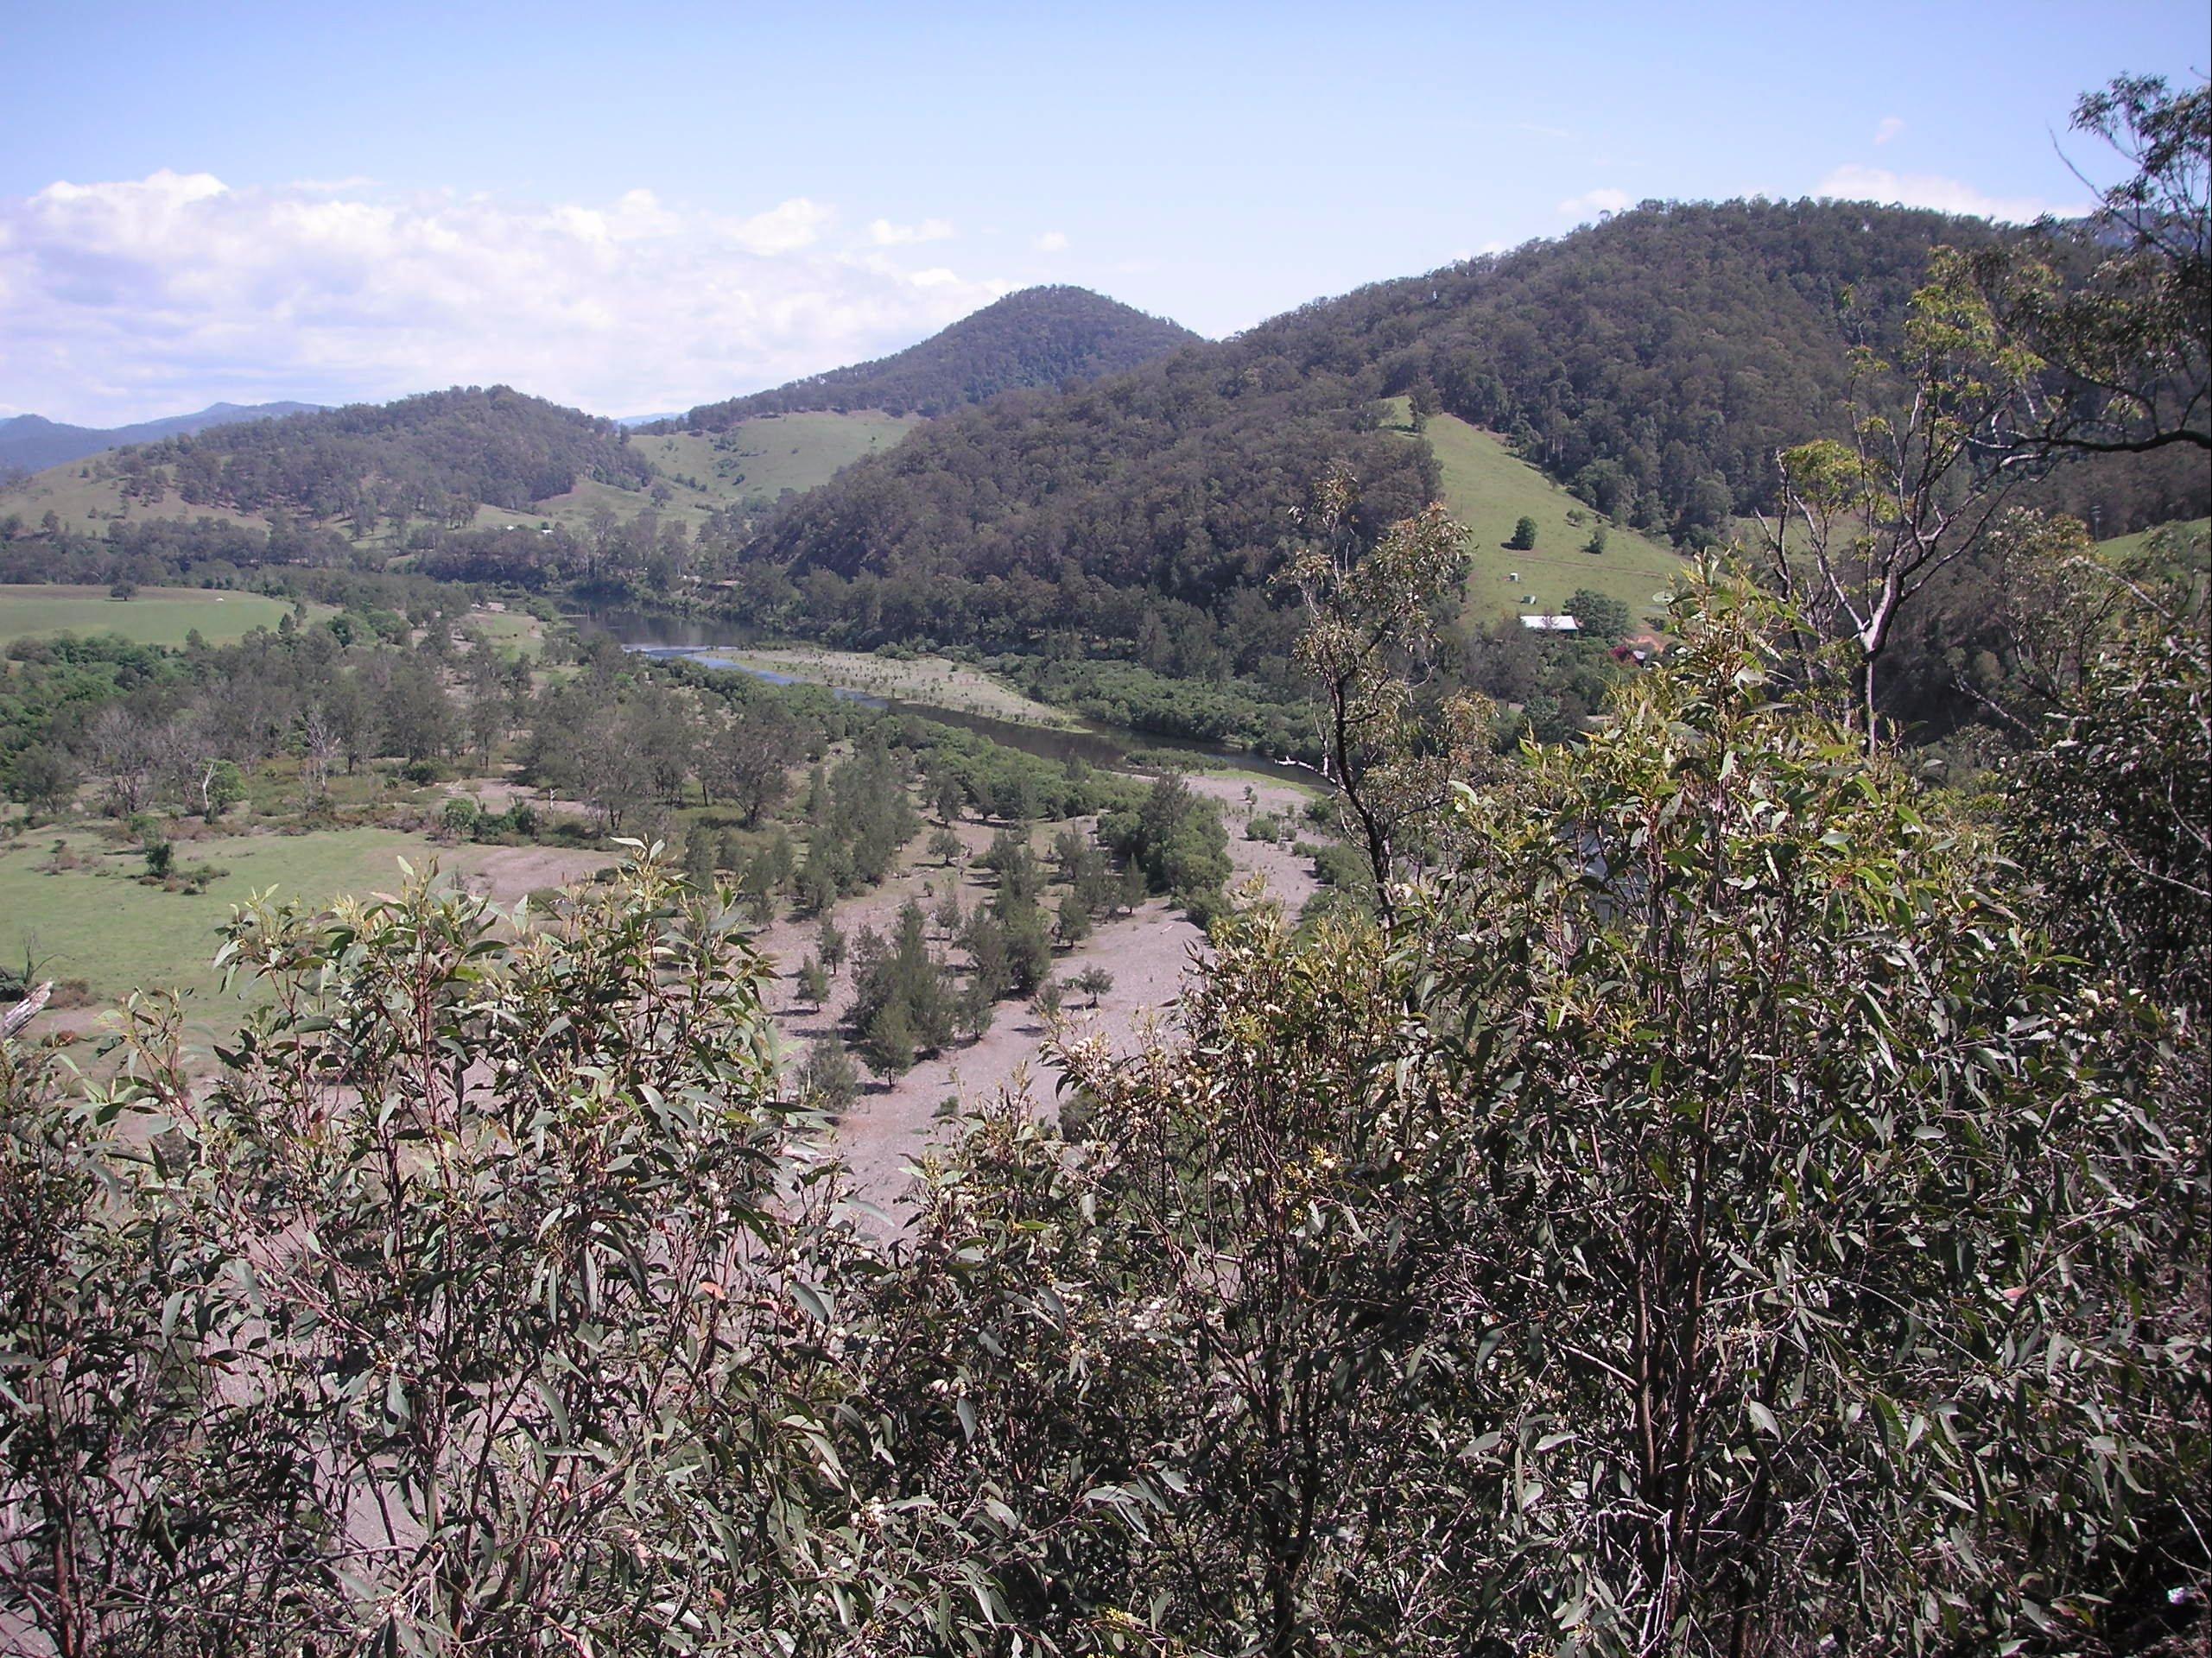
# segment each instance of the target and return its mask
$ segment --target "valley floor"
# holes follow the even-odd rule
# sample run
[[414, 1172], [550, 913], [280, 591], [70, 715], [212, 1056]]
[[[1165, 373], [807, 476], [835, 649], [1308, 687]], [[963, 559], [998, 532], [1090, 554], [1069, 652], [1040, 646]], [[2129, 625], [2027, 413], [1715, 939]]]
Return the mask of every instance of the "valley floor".
[[[402, 857], [419, 870], [434, 864], [467, 889], [510, 908], [523, 897], [586, 879], [611, 861], [610, 852], [541, 845], [485, 846], [383, 828], [209, 835], [181, 844], [183, 858], [228, 872], [202, 893], [178, 893], [141, 883], [138, 850], [79, 828], [43, 837], [25, 836], [0, 852], [0, 894], [15, 919], [19, 946], [58, 977], [90, 979], [88, 1004], [53, 1009], [41, 1017], [44, 1032], [88, 1045], [115, 1028], [115, 1002], [130, 988], [170, 986], [187, 992], [187, 1037], [201, 1046], [226, 1031], [242, 1004], [221, 995], [209, 961], [231, 907], [258, 889], [320, 906], [341, 895], [396, 890]], [[833, 1133], [832, 1149], [850, 1166], [856, 1193], [897, 1222], [910, 1169], [952, 1120], [951, 1101], [975, 1106], [1006, 1092], [1047, 1113], [1056, 1110], [1045, 1021], [1027, 1002], [1005, 1001], [982, 1038], [956, 1044], [888, 1083], [871, 1078]], [[1101, 1039], [1123, 1054], [1170, 1029], [1189, 973], [1204, 953], [1204, 933], [1165, 899], [1153, 898], [1055, 954], [1054, 976], [1064, 983], [1089, 969], [1103, 969], [1113, 981], [1096, 1003], [1069, 990], [1062, 1007], [1063, 1035]], [[1236, 890], [1258, 876], [1268, 898], [1294, 915], [1316, 888], [1309, 863], [1283, 845], [1244, 838], [1243, 826], [1255, 813], [1298, 820], [1310, 794], [1298, 785], [1230, 771], [1191, 775], [1189, 788], [1223, 802]], [[968, 856], [958, 868], [938, 864], [927, 851], [928, 829], [905, 848], [892, 878], [834, 907], [831, 915], [849, 940], [865, 928], [888, 935], [910, 899], [933, 911], [952, 883], [969, 911], [988, 901], [993, 881], [977, 866], [998, 826], [970, 819], [956, 826]], [[803, 1000], [797, 970], [815, 948], [821, 921], [783, 914], [756, 936], [774, 971], [766, 1001], [791, 1064], [815, 1041], [835, 1039], [855, 990], [849, 962], [821, 1009]], [[447, 788], [497, 807], [531, 790], [476, 779]], [[1032, 832], [1039, 851], [1062, 825], [1039, 825]]]
[[1027, 696], [979, 669], [932, 655], [903, 660], [811, 646], [783, 646], [771, 648], [719, 649], [704, 660], [733, 665], [764, 677], [814, 684], [876, 698], [982, 715], [1020, 724], [1063, 730], [1084, 729], [1077, 717]]
[[[907, 1170], [947, 1125], [946, 1101], [980, 1104], [1006, 1091], [1046, 1112], [1055, 1110], [1052, 1069], [1041, 1051], [1048, 1033], [1040, 1016], [1024, 1003], [1002, 1003], [995, 1022], [979, 1041], [956, 1045], [887, 1085], [871, 1080], [835, 1130], [834, 1149], [851, 1168], [857, 1194], [880, 1208], [894, 1212], [908, 1184]], [[1104, 1038], [1118, 1053], [1131, 1051], [1150, 1031], [1171, 1024], [1190, 969], [1205, 946], [1202, 932], [1163, 899], [1152, 899], [1122, 919], [1103, 922], [1084, 943], [1056, 955], [1055, 976], [1064, 981], [1090, 967], [1104, 968], [1114, 979], [1096, 1006], [1070, 992], [1061, 1014], [1068, 1035]], [[1223, 801], [1229, 823], [1233, 889], [1255, 874], [1264, 878], [1268, 895], [1294, 915], [1315, 889], [1309, 865], [1286, 847], [1241, 838], [1242, 824], [1251, 811], [1296, 816], [1309, 796], [1294, 784], [1258, 782], [1247, 810], [1245, 775], [1193, 775], [1190, 788]], [[784, 920], [766, 929], [757, 940], [778, 969], [770, 1003], [784, 1041], [798, 1051], [816, 1039], [833, 1037], [854, 991], [851, 968], [840, 972], [825, 1008], [816, 1011], [799, 995], [797, 967], [814, 949], [820, 922]], [[940, 902], [948, 880], [959, 880], [962, 905], [971, 908], [989, 896], [989, 883], [929, 861], [919, 839], [907, 851], [904, 871], [878, 889], [837, 906], [833, 919], [849, 938], [864, 927], [888, 933], [906, 901]], [[982, 853], [996, 831], [972, 820], [959, 826], [971, 857]]]

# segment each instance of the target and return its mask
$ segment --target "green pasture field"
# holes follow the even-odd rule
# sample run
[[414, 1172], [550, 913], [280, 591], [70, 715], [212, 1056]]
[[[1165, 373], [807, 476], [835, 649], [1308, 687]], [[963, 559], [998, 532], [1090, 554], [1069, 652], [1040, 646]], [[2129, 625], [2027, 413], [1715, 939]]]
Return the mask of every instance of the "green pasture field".
[[[211, 961], [220, 946], [219, 928], [255, 892], [268, 889], [314, 909], [344, 896], [397, 892], [404, 882], [397, 860], [453, 878], [477, 876], [495, 857], [528, 856], [530, 851], [478, 845], [436, 845], [422, 835], [382, 828], [348, 828], [294, 835], [230, 836], [175, 843], [174, 866], [180, 872], [209, 863], [227, 872], [196, 895], [142, 883], [145, 857], [137, 845], [117, 845], [86, 831], [31, 832], [0, 851], [0, 961], [43, 978], [86, 981], [96, 1002], [110, 1004], [135, 990], [175, 990], [187, 995], [187, 1023], [197, 1041], [229, 1030], [252, 990], [225, 999]], [[65, 842], [78, 866], [51, 872], [54, 841]]]
[[195, 628], [210, 644], [233, 643], [257, 627], [275, 628], [291, 607], [288, 602], [262, 594], [192, 588], [143, 588], [127, 602], [111, 598], [106, 587], [63, 585], [0, 585], [0, 642], [29, 637], [49, 638], [67, 631], [82, 636], [114, 632], [136, 643], [178, 647]]
[[[1640, 619], [1657, 612], [1656, 598], [1686, 566], [1684, 560], [1666, 546], [1607, 520], [1515, 455], [1499, 438], [1449, 414], [1431, 416], [1424, 434], [1442, 468], [1446, 507], [1471, 530], [1467, 610], [1470, 618], [1486, 623], [1499, 614], [1557, 613], [1573, 592], [1585, 588], [1619, 599]], [[1524, 515], [1537, 524], [1537, 547], [1531, 551], [1510, 551], [1504, 545]], [[1607, 530], [1607, 549], [1600, 555], [1582, 551], [1600, 524]], [[1408, 415], [1403, 399], [1395, 405], [1401, 421]]]
[[2212, 519], [2201, 519], [2169, 524], [2099, 542], [2100, 550], [2114, 561], [2132, 559], [2140, 555], [2152, 537], [2163, 535], [2169, 536], [2177, 547], [2186, 547], [2193, 541], [2201, 546], [2212, 528]]
[[735, 497], [764, 494], [773, 501], [785, 488], [802, 492], [818, 486], [843, 467], [894, 446], [919, 421], [919, 416], [893, 416], [880, 411], [861, 410], [841, 414], [825, 411], [757, 417], [710, 438], [689, 435], [642, 440], [668, 446], [654, 459], [667, 471], [705, 476], [698, 461], [709, 456]]
[[630, 490], [585, 479], [573, 490], [519, 510], [483, 506], [475, 516], [476, 528], [565, 526], [574, 533], [587, 529], [595, 509], [603, 506], [623, 521], [649, 509], [696, 528], [713, 511], [758, 497], [772, 503], [786, 489], [801, 492], [817, 487], [845, 466], [894, 446], [919, 419], [874, 411], [814, 412], [756, 418], [721, 433], [637, 436], [631, 440], [664, 475], [665, 499], [656, 503], [650, 491]]
[[471, 610], [466, 619], [468, 625], [481, 630], [503, 658], [510, 659], [519, 656], [536, 657], [544, 646], [544, 624], [535, 617], [522, 611], [491, 611], [480, 608]]

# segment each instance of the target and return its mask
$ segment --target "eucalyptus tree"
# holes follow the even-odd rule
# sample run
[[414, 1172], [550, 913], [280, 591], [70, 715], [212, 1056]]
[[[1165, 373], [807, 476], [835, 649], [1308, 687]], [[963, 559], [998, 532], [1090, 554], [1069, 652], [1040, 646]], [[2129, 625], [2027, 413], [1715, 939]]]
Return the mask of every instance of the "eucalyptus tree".
[[2113, 1072], [2112, 1038], [2133, 1016], [2084, 983], [2023, 919], [2009, 867], [1892, 757], [1862, 753], [1845, 708], [1784, 690], [1786, 620], [1739, 585], [1717, 584], [1680, 615], [1670, 668], [1640, 680], [1582, 750], [1541, 756], [1523, 788], [1462, 797], [1472, 856], [1437, 892], [1421, 971], [1448, 991], [1432, 1001], [1473, 1202], [1440, 1307], [1469, 1354], [1469, 1446], [1448, 1486], [1480, 1494], [1492, 1520], [1474, 1575], [1504, 1617], [1619, 1653], [1788, 1651], [1826, 1631], [1852, 1650], [1928, 1650], [2035, 1638], [2108, 1639], [2094, 1563], [2141, 1534], [2158, 1467], [2202, 1459], [2202, 1437], [2174, 1420], [2187, 1351], [2137, 1287], [2187, 1243], [2167, 1202], [2198, 1140], [2184, 1097]]
[[0, 1604], [67, 1654], [336, 1650], [411, 1652], [759, 1651], [771, 1631], [835, 1651], [879, 1617], [899, 1622], [897, 1571], [878, 1582], [852, 1473], [832, 1427], [853, 1374], [834, 1313], [865, 1265], [821, 1161], [795, 1161], [760, 990], [764, 966], [726, 914], [649, 863], [546, 920], [503, 917], [478, 898], [415, 880], [399, 896], [316, 914], [257, 900], [228, 928], [225, 967], [265, 992], [204, 1079], [186, 1060], [176, 1005], [150, 998], [132, 1008], [116, 1079], [72, 1099], [13, 1051], [0, 1055], [5, 1096], [0, 1436], [8, 1533], [0, 1541]]
[[[1955, 276], [1985, 302], [2002, 339], [2030, 352], [2040, 371], [2001, 414], [1993, 436], [2006, 464], [2036, 463], [2057, 455], [2142, 453], [2170, 447], [2212, 451], [2212, 89], [2202, 83], [2177, 91], [2158, 76], [2120, 76], [2076, 102], [2072, 130], [2096, 138], [2128, 166], [2127, 176], [2100, 193], [2096, 209], [2078, 224], [2039, 225], [2039, 236], [1981, 249], [1954, 263]], [[2069, 282], [2062, 269], [2086, 263], [2087, 275]]]
[[1839, 674], [1858, 687], [1856, 718], [1870, 743], [1879, 713], [1877, 675], [1902, 613], [1941, 572], [1976, 551], [2035, 478], [2069, 459], [2212, 447], [2212, 91], [2200, 85], [2177, 93], [2155, 77], [2122, 77], [2078, 102], [2074, 126], [2107, 142], [2133, 169], [2080, 225], [2043, 225], [2031, 237], [1934, 250], [1896, 351], [1886, 359], [1864, 346], [1852, 352], [1845, 433], [1778, 451], [1779, 507], [1761, 534], [1770, 572], [1801, 618], [1799, 672]]
[[1778, 452], [1778, 505], [1772, 517], [1761, 517], [1761, 540], [1769, 573], [1795, 618], [1796, 671], [1807, 678], [1835, 677], [1854, 688], [1851, 716], [1868, 747], [1878, 742], [1879, 668], [1905, 611], [1942, 573], [1971, 554], [2014, 502], [2027, 474], [1987, 465], [1982, 449], [1999, 414], [2035, 374], [2032, 356], [2001, 339], [1985, 305], [1959, 283], [1957, 260], [1939, 255], [1928, 282], [1915, 294], [1894, 361], [1862, 346], [1852, 350], [1843, 437], [1819, 439]]
[[2115, 1649], [2144, 1600], [2204, 1573], [2206, 1432], [2188, 1403], [2205, 1339], [2186, 1288], [2201, 1281], [2203, 1132], [2186, 1032], [2144, 1041], [2145, 1008], [2046, 944], [1990, 837], [1854, 728], [1849, 690], [1793, 680], [1789, 616], [1740, 581], [1713, 580], [1679, 611], [1670, 665], [1630, 683], [1590, 740], [1454, 791], [1453, 831], [1387, 930], [1338, 916], [1301, 940], [1264, 910], [1222, 922], [1179, 1038], [1121, 1058], [1094, 1040], [1062, 1047], [1079, 1144], [986, 1123], [930, 1199], [954, 1296], [990, 1280], [966, 1337], [939, 1331], [935, 1376], [968, 1407], [987, 1476], [1026, 1480], [1007, 1542], [1052, 1564], [1060, 1636], [1131, 1616], [1201, 1652], [1720, 1654]]
[[1306, 624], [1296, 648], [1296, 661], [1314, 687], [1324, 774], [1341, 798], [1374, 874], [1379, 911], [1387, 925], [1395, 916], [1400, 864], [1414, 851], [1420, 823], [1437, 813], [1448, 797], [1443, 747], [1421, 718], [1417, 698], [1436, 668], [1444, 601], [1461, 588], [1466, 566], [1466, 531], [1437, 504], [1388, 528], [1372, 548], [1363, 548], [1353, 526], [1354, 487], [1349, 474], [1337, 471], [1324, 479], [1306, 522], [1309, 537], [1285, 573], [1305, 611]]

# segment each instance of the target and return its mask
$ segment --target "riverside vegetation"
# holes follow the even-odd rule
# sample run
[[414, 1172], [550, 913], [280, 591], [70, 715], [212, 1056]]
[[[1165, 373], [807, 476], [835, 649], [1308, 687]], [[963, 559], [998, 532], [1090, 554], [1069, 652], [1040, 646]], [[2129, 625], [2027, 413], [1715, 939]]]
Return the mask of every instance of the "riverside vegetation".
[[[2121, 562], [2018, 480], [2063, 477], [2069, 452], [2202, 452], [2212, 95], [2125, 80], [2079, 111], [2139, 165], [2080, 244], [1936, 257], [1816, 430], [1781, 448], [1768, 535], [1680, 585], [1659, 665], [1611, 675], [1596, 722], [1536, 743], [1455, 668], [1467, 538], [1378, 448], [1354, 444], [1284, 514], [1280, 612], [1347, 858], [1361, 874], [1303, 921], [1219, 892], [1220, 826], [1171, 775], [1143, 784], [1052, 766], [828, 699], [593, 651], [537, 683], [517, 757], [627, 831], [696, 788], [753, 835], [739, 882], [685, 875], [640, 834], [612, 880], [514, 915], [428, 883], [331, 909], [242, 904], [220, 960], [263, 991], [202, 1075], [163, 997], [133, 1003], [109, 1073], [88, 1082], [47, 1046], [0, 1040], [1, 1615], [57, 1653], [1437, 1654], [2177, 1653], [2206, 1628], [2212, 931], [2212, 587], [2202, 538], [2153, 536]], [[873, 879], [886, 845], [971, 808], [999, 819], [992, 916], [1011, 986], [1049, 879], [1020, 823], [1067, 816], [1049, 854], [1072, 918], [1131, 880], [1181, 891], [1213, 924], [1177, 1031], [1127, 1053], [1063, 1029], [1059, 1101], [977, 1101], [920, 1174], [904, 1237], [871, 1243], [810, 1126], [837, 1063], [780, 1071], [746, 925], [756, 867], [799, 901]], [[960, 1026], [917, 908], [885, 939], [821, 955], [866, 978], [871, 1046]], [[1981, 708], [1971, 765], [1906, 747], [1881, 687], [1902, 657]], [[322, 623], [261, 638], [271, 688], [317, 655], [349, 679], [382, 658]], [[448, 695], [499, 653], [473, 644], [436, 672], [393, 636], [388, 673]], [[104, 710], [134, 695], [111, 652], [86, 663]], [[192, 662], [157, 654], [133, 671], [161, 687]]]

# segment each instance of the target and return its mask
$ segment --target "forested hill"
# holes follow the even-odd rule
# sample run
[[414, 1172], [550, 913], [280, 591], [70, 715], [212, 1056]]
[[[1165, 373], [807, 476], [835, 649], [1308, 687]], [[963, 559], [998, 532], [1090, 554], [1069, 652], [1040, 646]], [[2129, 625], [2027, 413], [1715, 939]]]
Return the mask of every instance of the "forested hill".
[[[1566, 237], [1309, 305], [1220, 345], [1203, 345], [1067, 394], [1033, 393], [944, 417], [802, 500], [753, 543], [750, 554], [802, 570], [988, 578], [1021, 567], [1047, 578], [1069, 560], [1093, 575], [1205, 604], [1269, 566], [1319, 473], [1333, 461], [1352, 465], [1385, 516], [1435, 484], [1402, 435], [1377, 433], [1374, 399], [1402, 394], [1509, 436], [1524, 454], [1604, 512], [1638, 528], [1692, 542], [1718, 537], [1733, 515], [1766, 502], [1777, 447], [1838, 430], [1851, 345], [1892, 343], [1935, 245], [1975, 245], [1996, 233], [1984, 221], [1860, 204], [1748, 202], [1646, 206]], [[2097, 509], [2106, 530], [2202, 513], [2203, 483], [2177, 457], [2076, 474], [2069, 506]]]
[[0, 473], [30, 472], [125, 446], [155, 441], [224, 425], [315, 411], [320, 405], [282, 402], [249, 407], [219, 402], [195, 412], [111, 428], [94, 428], [50, 421], [34, 414], [0, 421]]
[[1188, 329], [1076, 286], [1036, 287], [1007, 295], [903, 352], [802, 379], [776, 389], [694, 408], [677, 424], [696, 432], [718, 432], [749, 417], [802, 411], [866, 409], [929, 416], [983, 402], [1007, 390], [1091, 380], [1137, 367], [1201, 339]]
[[1348, 463], [1364, 482], [1368, 522], [1379, 525], [1417, 509], [1440, 483], [1433, 457], [1400, 435], [1376, 429], [1372, 373], [1266, 357], [1239, 343], [1195, 351], [1067, 394], [1026, 391], [919, 427], [890, 452], [854, 465], [795, 503], [747, 550], [750, 557], [851, 577], [865, 572], [934, 583], [959, 579], [987, 581], [1024, 573], [1052, 579], [1065, 562], [1115, 586], [1144, 587], [1203, 607], [1266, 574], [1318, 477], [1334, 462]]
[[188, 503], [250, 512], [284, 511], [320, 520], [364, 513], [466, 516], [480, 503], [516, 509], [571, 490], [582, 478], [635, 489], [650, 482], [653, 469], [616, 423], [496, 385], [423, 394], [383, 405], [356, 405], [282, 420], [230, 426], [121, 452], [111, 459], [129, 490], [133, 478], [152, 485], [162, 474]]

